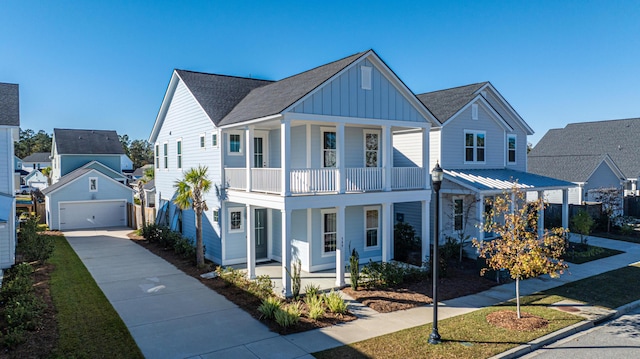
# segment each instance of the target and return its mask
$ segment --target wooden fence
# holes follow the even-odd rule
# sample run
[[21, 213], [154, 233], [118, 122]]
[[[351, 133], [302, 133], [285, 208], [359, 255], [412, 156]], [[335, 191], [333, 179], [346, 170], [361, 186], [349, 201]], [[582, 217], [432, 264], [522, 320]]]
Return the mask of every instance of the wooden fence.
[[[141, 206], [135, 204], [129, 203], [127, 204], [128, 218], [128, 225], [130, 228], [137, 229], [141, 228], [142, 226]], [[145, 223], [150, 224], [155, 223], [156, 209], [155, 207], [145, 207]]]

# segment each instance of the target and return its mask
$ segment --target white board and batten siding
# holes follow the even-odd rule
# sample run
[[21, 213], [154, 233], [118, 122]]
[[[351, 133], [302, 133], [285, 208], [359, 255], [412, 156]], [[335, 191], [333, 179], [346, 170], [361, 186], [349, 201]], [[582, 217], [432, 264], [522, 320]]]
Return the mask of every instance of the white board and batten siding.
[[[309, 97], [293, 108], [291, 112], [332, 116], [351, 117], [421, 122], [426, 121], [416, 109], [377, 68], [369, 59], [363, 59], [358, 62], [327, 84], [323, 86]], [[371, 89], [363, 89], [362, 82], [362, 72], [361, 67], [371, 67]]]

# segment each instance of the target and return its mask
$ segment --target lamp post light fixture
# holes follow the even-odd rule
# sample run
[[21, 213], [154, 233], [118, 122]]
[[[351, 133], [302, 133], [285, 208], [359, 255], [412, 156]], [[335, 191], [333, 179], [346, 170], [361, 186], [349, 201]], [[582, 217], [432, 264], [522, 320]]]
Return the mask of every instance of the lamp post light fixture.
[[428, 342], [431, 344], [437, 344], [441, 343], [441, 338], [438, 332], [438, 298], [437, 294], [438, 274], [439, 261], [438, 258], [439, 236], [439, 213], [440, 211], [439, 194], [444, 174], [443, 170], [437, 162], [431, 173], [432, 184], [435, 192], [435, 199], [436, 203], [435, 208], [435, 233], [433, 246], [432, 265], [433, 263], [432, 275], [433, 291], [432, 289], [433, 311], [433, 321], [432, 330]]

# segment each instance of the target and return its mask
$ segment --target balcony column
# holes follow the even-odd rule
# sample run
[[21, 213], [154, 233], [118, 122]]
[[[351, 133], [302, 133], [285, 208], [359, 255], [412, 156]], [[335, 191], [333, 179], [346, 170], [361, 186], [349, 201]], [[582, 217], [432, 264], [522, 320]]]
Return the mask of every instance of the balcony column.
[[562, 192], [562, 227], [568, 230], [569, 226], [569, 204], [568, 193], [568, 189], [563, 189]]
[[392, 182], [393, 160], [393, 152], [392, 141], [391, 126], [382, 126], [382, 164], [383, 172], [382, 185], [383, 191], [392, 191]]
[[476, 211], [478, 219], [478, 238], [477, 236], [478, 241], [484, 241], [485, 231], [485, 221], [484, 204], [485, 200], [484, 195], [480, 194], [478, 194], [477, 199], [477, 204]]
[[430, 172], [431, 170], [429, 152], [429, 142], [430, 128], [422, 128], [422, 158], [423, 180], [424, 184], [423, 188], [427, 189], [431, 189], [431, 183]]
[[544, 191], [538, 191], [538, 198], [540, 201], [540, 206], [538, 210], [538, 234], [539, 238], [542, 238], [544, 234]]
[[345, 155], [345, 126], [342, 122], [336, 125], [336, 167], [338, 171], [336, 181], [337, 192], [341, 194], [345, 193], [346, 187], [346, 178]]
[[337, 231], [336, 238], [336, 286], [340, 287], [345, 285], [345, 245], [344, 241], [345, 233], [345, 206], [337, 206], [336, 209], [336, 233]]
[[255, 247], [255, 233], [253, 217], [252, 209], [252, 205], [246, 204], [246, 229], [247, 251], [246, 249], [247, 257], [247, 277], [250, 279], [255, 279], [256, 275], [255, 268], [256, 264]]
[[251, 192], [252, 188], [251, 175], [251, 170], [254, 166], [254, 155], [253, 157], [254, 149], [254, 143], [253, 139], [254, 135], [254, 126], [245, 126], [245, 161], [246, 173], [245, 171], [246, 179], [246, 192]]
[[421, 200], [421, 210], [422, 214], [421, 218], [422, 222], [421, 239], [421, 261], [426, 264], [426, 259], [430, 256], [429, 252], [430, 236], [429, 237], [430, 229], [430, 200]]
[[392, 210], [391, 203], [382, 203], [382, 234], [381, 238], [382, 242], [382, 262], [389, 262], [392, 258], [391, 244], [393, 236], [393, 223], [391, 214]]
[[280, 126], [281, 144], [281, 152], [280, 156], [281, 160], [281, 178], [282, 188], [281, 192], [282, 196], [291, 196], [290, 185], [290, 164], [289, 159], [291, 155], [291, 147], [290, 143], [291, 135], [291, 124], [289, 120], [283, 119]]
[[291, 227], [291, 210], [281, 210], [281, 227], [282, 235], [281, 239], [282, 255], [282, 283], [283, 289], [281, 294], [285, 297], [289, 297], [292, 295], [291, 288], [291, 275], [290, 277], [292, 254], [292, 246], [290, 241]]

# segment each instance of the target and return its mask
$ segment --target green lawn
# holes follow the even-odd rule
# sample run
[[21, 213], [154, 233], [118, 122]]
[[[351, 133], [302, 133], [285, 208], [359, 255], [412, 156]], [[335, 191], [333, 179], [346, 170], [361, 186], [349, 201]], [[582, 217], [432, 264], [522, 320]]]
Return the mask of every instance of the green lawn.
[[622, 251], [590, 245], [587, 245], [587, 250], [583, 251], [576, 251], [568, 250], [563, 254], [562, 259], [570, 263], [577, 264], [581, 264], [586, 263], [591, 261], [608, 257], [619, 254], [626, 253]]
[[51, 293], [57, 312], [56, 316], [60, 338], [57, 347], [54, 352], [54, 357], [75, 358], [143, 358], [142, 354], [122, 321], [64, 237], [58, 236], [55, 242], [55, 249], [50, 261], [56, 267], [51, 276]]
[[439, 345], [426, 344], [431, 330], [431, 324], [408, 329], [398, 332], [343, 346], [314, 354], [316, 358], [412, 358], [416, 357], [433, 358], [487, 358], [515, 347], [552, 332], [583, 320], [579, 317], [546, 307], [548, 305], [566, 299], [582, 301], [590, 304], [612, 308], [640, 299], [640, 286], [628, 284], [640, 282], [640, 265], [626, 267], [574, 282], [537, 294], [522, 298], [522, 311], [541, 316], [549, 321], [549, 326], [543, 330], [528, 332], [511, 331], [489, 325], [485, 319], [488, 313], [506, 308], [515, 310], [515, 304], [511, 302], [498, 306], [486, 308], [467, 314], [439, 321], [439, 332], [444, 342]]

